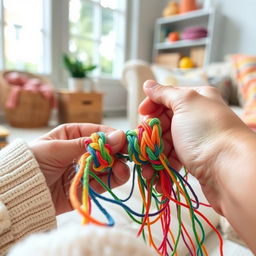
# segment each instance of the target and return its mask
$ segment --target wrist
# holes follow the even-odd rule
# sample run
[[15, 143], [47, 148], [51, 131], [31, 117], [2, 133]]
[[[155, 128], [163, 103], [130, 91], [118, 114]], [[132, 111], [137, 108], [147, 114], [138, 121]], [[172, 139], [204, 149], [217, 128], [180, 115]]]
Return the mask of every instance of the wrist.
[[[225, 198], [228, 197], [231, 199], [237, 200], [237, 196], [234, 190], [239, 184], [239, 182], [247, 171], [247, 175], [254, 170], [253, 166], [256, 166], [255, 151], [256, 153], [256, 134], [246, 127], [239, 127], [241, 128], [228, 130], [218, 136], [214, 150], [211, 154], [211, 158], [207, 164], [207, 169], [203, 173], [199, 180], [205, 192], [209, 190], [215, 191], [213, 202], [217, 209], [223, 215], [225, 211]], [[211, 201], [212, 197], [208, 199]]]

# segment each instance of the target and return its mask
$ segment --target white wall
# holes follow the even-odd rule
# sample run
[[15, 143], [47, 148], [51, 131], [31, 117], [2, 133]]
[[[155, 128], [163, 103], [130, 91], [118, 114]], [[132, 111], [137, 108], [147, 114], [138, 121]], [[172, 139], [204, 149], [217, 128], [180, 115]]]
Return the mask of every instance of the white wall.
[[217, 25], [216, 35], [219, 41], [218, 48], [216, 52], [216, 60], [222, 60], [224, 56], [228, 54], [235, 53], [256, 54], [256, 0], [213, 0], [212, 2], [219, 14], [219, 20], [217, 20]]
[[129, 18], [131, 23], [132, 23], [131, 28], [131, 35], [130, 39], [132, 40], [131, 45], [130, 53], [129, 57], [132, 59], [136, 58], [141, 59], [147, 61], [151, 61], [153, 45], [154, 29], [156, 19], [160, 17], [163, 9], [165, 5], [165, 0], [134, 0], [130, 2], [132, 2], [131, 11], [132, 12]]

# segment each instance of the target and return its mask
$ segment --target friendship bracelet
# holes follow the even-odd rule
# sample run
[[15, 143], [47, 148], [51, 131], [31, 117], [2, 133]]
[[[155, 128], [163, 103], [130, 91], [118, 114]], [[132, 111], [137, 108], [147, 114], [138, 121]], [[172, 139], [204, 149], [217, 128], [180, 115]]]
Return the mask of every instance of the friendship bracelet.
[[[204, 245], [205, 237], [204, 229], [199, 217], [203, 219], [216, 233], [220, 242], [220, 255], [223, 255], [223, 242], [220, 233], [198, 209], [200, 205], [209, 206], [205, 204], [200, 203], [193, 189], [187, 180], [187, 173], [183, 176], [171, 166], [163, 151], [162, 131], [159, 119], [153, 118], [143, 122], [134, 130], [130, 130], [126, 132], [128, 154], [126, 155], [120, 153], [113, 155], [110, 145], [107, 143], [105, 134], [101, 132], [94, 133], [85, 142], [86, 151], [80, 159], [78, 164], [79, 168], [70, 186], [70, 200], [72, 205], [83, 217], [83, 224], [93, 224], [103, 226], [114, 226], [114, 220], [107, 210], [101, 205], [100, 200], [117, 205], [123, 208], [130, 218], [135, 222], [140, 225], [137, 235], [142, 235], [144, 240], [157, 251], [158, 255], [167, 256], [171, 250], [171, 255], [178, 255], [177, 249], [181, 238], [191, 255], [209, 255]], [[132, 175], [132, 183], [131, 190], [127, 198], [123, 199], [119, 198], [111, 189], [111, 185], [112, 165], [120, 158], [126, 159], [134, 163]], [[136, 176], [142, 202], [141, 212], [137, 212], [125, 204], [132, 197], [135, 185]], [[109, 194], [110, 198], [99, 194], [90, 187], [89, 182], [90, 177], [96, 180]], [[188, 209], [191, 222], [193, 235], [189, 233], [182, 220], [181, 207]], [[176, 210], [178, 225], [178, 231], [175, 238], [171, 228], [171, 213], [173, 210], [170, 205], [174, 204]], [[157, 245], [153, 238], [152, 229], [159, 222], [162, 229], [162, 236], [160, 244]], [[92, 200], [105, 217], [108, 222], [103, 222], [93, 217], [91, 213], [92, 209]], [[154, 171], [153, 178], [149, 181], [143, 178], [142, 173], [142, 165], [150, 165]], [[96, 173], [106, 172], [108, 176], [108, 180], [107, 184], [103, 183]], [[157, 177], [160, 181], [162, 194], [158, 193], [153, 186]], [[80, 201], [78, 193], [78, 188], [82, 181], [82, 202]], [[192, 236], [194, 237], [195, 243], [193, 241]], [[153, 206], [155, 210], [152, 213]]]

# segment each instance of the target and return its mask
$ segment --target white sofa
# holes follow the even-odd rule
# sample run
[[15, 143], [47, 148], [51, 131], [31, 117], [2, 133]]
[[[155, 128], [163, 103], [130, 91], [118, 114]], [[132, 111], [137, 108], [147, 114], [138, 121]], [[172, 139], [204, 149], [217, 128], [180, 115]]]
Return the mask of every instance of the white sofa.
[[161, 84], [165, 85], [169, 84], [187, 86], [200, 86], [209, 84], [208, 77], [217, 78], [214, 80], [220, 80], [224, 78], [231, 80], [229, 88], [222, 87], [220, 88], [221, 94], [228, 98], [227, 100], [233, 110], [240, 116], [242, 112], [242, 107], [239, 101], [237, 86], [237, 84], [233, 78], [231, 63], [227, 61], [222, 63], [214, 63], [205, 68], [187, 72], [181, 72], [177, 70], [169, 70], [163, 67], [153, 65], [141, 60], [130, 60], [125, 65], [122, 77], [122, 83], [127, 89], [128, 95], [127, 108], [128, 112], [129, 128], [135, 128], [140, 121], [140, 118], [138, 114], [138, 107], [141, 101], [144, 99], [145, 95], [143, 91], [143, 84], [146, 80], [151, 79], [155, 80]]

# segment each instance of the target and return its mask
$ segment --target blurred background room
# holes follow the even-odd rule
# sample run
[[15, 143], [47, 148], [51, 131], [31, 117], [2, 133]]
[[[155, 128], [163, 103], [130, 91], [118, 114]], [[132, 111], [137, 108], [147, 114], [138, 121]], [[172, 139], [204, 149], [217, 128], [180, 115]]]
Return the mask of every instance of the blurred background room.
[[[256, 69], [256, 0], [234, 0], [138, 0], [0, 0], [0, 148], [19, 137], [29, 142], [60, 124], [72, 122], [82, 122], [99, 123], [125, 130], [135, 128], [141, 119], [138, 113], [138, 106], [145, 96], [142, 89], [143, 83], [148, 79], [154, 79], [164, 85], [187, 86], [200, 86], [209, 85], [218, 88], [224, 100], [239, 116], [248, 110], [247, 97], [244, 92], [246, 87], [245, 80], [256, 81], [255, 75]], [[225, 255], [252, 255], [226, 221], [215, 214], [214, 223], [223, 231]], [[209, 232], [207, 243], [210, 249], [210, 255], [218, 255], [218, 242]], [[243, 80], [240, 75], [244, 63], [253, 67]], [[251, 112], [256, 123], [256, 108]], [[65, 224], [67, 218], [59, 222]], [[256, 89], [251, 97], [255, 97]]]

